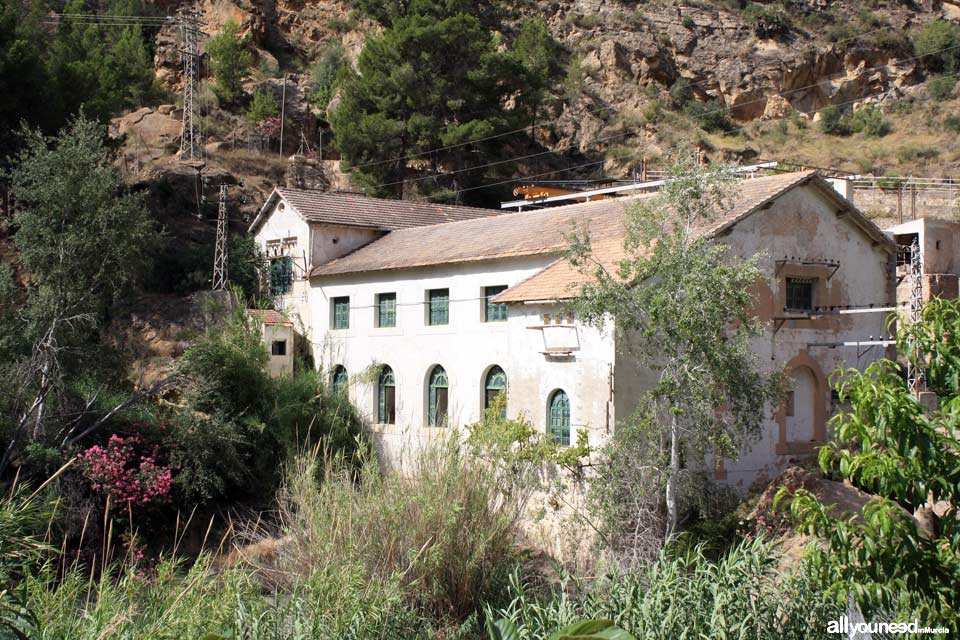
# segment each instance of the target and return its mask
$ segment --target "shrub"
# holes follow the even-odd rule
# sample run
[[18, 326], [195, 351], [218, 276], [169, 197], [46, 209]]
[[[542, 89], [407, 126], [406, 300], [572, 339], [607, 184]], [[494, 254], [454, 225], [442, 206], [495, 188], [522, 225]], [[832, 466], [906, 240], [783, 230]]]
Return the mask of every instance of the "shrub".
[[266, 120], [279, 114], [279, 107], [275, 98], [271, 91], [267, 89], [257, 89], [255, 92], [247, 113], [247, 119], [252, 125], [256, 125]]
[[693, 18], [688, 15], [683, 17], [682, 22], [683, 27], [689, 30], [693, 30], [696, 28], [696, 24]]
[[224, 25], [220, 32], [207, 43], [206, 48], [216, 80], [214, 91], [220, 99], [226, 102], [233, 102], [239, 97], [241, 90], [241, 81], [253, 63], [253, 55], [247, 48], [250, 36], [240, 37], [240, 26], [234, 20], [229, 20]]
[[325, 111], [336, 90], [337, 84], [341, 73], [348, 65], [345, 52], [341, 46], [335, 45], [325, 49], [310, 70], [310, 76], [311, 86], [309, 100], [313, 106]]
[[460, 619], [475, 611], [481, 601], [497, 597], [515, 560], [513, 548], [516, 525], [526, 495], [522, 492], [512, 492], [482, 464], [462, 451], [454, 432], [447, 440], [428, 445], [402, 462], [403, 473], [383, 475], [373, 459], [363, 466], [359, 482], [355, 482], [353, 469], [325, 460], [319, 484], [317, 478], [321, 461], [311, 456], [300, 458], [291, 475], [280, 505], [285, 528], [294, 539], [279, 569], [295, 575], [362, 575], [371, 588], [398, 584], [409, 607], [439, 618], [450, 617]]
[[933, 71], [952, 73], [960, 70], [960, 26], [946, 20], [938, 19], [926, 25], [914, 38], [914, 47], [917, 55], [924, 57], [926, 66]]
[[752, 27], [756, 35], [761, 38], [770, 38], [788, 34], [792, 26], [789, 16], [778, 6], [766, 6], [751, 1], [743, 11], [743, 17]]
[[684, 109], [684, 113], [696, 121], [700, 127], [709, 132], [730, 132], [734, 127], [728, 115], [728, 110], [720, 97], [710, 101], [703, 103], [693, 100], [688, 103]]
[[84, 475], [91, 484], [94, 491], [109, 495], [116, 505], [130, 504], [135, 507], [143, 507], [152, 503], [167, 501], [172, 487], [172, 470], [159, 459], [159, 445], [146, 445], [139, 434], [123, 437], [113, 433], [104, 446], [94, 445], [79, 455]]
[[673, 108], [679, 110], [684, 108], [694, 96], [692, 86], [690, 80], [681, 76], [675, 81], [670, 90], [671, 101]]
[[944, 121], [944, 125], [950, 130], [956, 133], [960, 133], [960, 116], [956, 115], [945, 117]]
[[857, 133], [861, 132], [870, 137], [882, 137], [888, 134], [891, 128], [889, 121], [883, 118], [881, 111], [876, 106], [866, 106], [856, 111], [849, 117], [847, 125], [852, 132]]
[[848, 126], [839, 108], [833, 105], [829, 105], [821, 111], [821, 118], [819, 122], [820, 128], [822, 132], [828, 135], [841, 136], [849, 135], [850, 131]]
[[905, 163], [917, 160], [932, 159], [938, 157], [940, 153], [939, 149], [932, 147], [913, 145], [905, 145], [897, 148], [896, 157], [900, 163]]
[[519, 628], [523, 638], [543, 638], [555, 629], [584, 618], [610, 619], [636, 637], [648, 640], [665, 640], [684, 637], [725, 637], [737, 623], [736, 637], [746, 639], [775, 637], [785, 640], [818, 637], [828, 622], [842, 612], [841, 608], [825, 603], [822, 587], [802, 569], [784, 574], [778, 569], [780, 555], [772, 543], [758, 539], [739, 543], [718, 561], [711, 561], [701, 547], [678, 551], [668, 549], [655, 561], [637, 573], [610, 576], [588, 583], [568, 577], [555, 588], [544, 592], [523, 584], [517, 575], [511, 582], [510, 595], [513, 599], [508, 607], [488, 610], [488, 617], [508, 619]]
[[929, 80], [927, 84], [927, 89], [931, 98], [938, 102], [942, 102], [949, 99], [952, 95], [957, 79], [955, 76], [939, 76]]

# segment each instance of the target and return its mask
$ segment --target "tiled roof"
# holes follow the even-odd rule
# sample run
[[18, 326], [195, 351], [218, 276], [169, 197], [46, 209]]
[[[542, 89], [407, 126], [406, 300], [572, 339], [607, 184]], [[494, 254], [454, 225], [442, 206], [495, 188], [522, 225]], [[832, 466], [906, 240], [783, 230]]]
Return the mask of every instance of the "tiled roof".
[[248, 309], [247, 312], [251, 315], [257, 318], [265, 325], [280, 325], [293, 326], [293, 322], [280, 313], [274, 310], [252, 309]]
[[[740, 183], [734, 202], [725, 215], [696, 230], [698, 235], [713, 236], [727, 229], [792, 188], [811, 181], [849, 213], [853, 221], [868, 235], [878, 242], [890, 247], [891, 243], [884, 233], [841, 196], [814, 171], [804, 171], [750, 179]], [[588, 277], [564, 258], [560, 258], [543, 270], [493, 298], [494, 302], [503, 303], [542, 300], [566, 299], [575, 297]], [[611, 238], [603, 241], [591, 243], [594, 256], [607, 271], [616, 272], [617, 264], [625, 255], [622, 239]]]
[[564, 252], [568, 245], [567, 235], [577, 227], [589, 231], [592, 237], [609, 236], [623, 237], [623, 203], [651, 195], [647, 194], [630, 198], [612, 199], [523, 212], [505, 213], [498, 216], [394, 231], [346, 256], [316, 267], [311, 276], [323, 276], [355, 272], [399, 269], [448, 263], [467, 262], [521, 256]]
[[265, 218], [279, 197], [299, 212], [302, 217], [309, 222], [372, 228], [387, 231], [498, 215], [501, 211], [472, 207], [444, 205], [429, 203], [375, 198], [354, 193], [284, 188], [276, 188], [251, 224], [250, 231], [254, 231]]

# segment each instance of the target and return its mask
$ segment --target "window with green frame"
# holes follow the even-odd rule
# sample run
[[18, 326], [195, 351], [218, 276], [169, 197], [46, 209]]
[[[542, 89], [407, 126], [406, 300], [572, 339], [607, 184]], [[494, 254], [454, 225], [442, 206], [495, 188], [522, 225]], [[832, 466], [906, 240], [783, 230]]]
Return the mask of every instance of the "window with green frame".
[[346, 393], [349, 381], [346, 369], [341, 365], [337, 365], [334, 369], [331, 378], [331, 388], [335, 395], [342, 395]]
[[349, 328], [350, 297], [346, 296], [342, 297], [334, 297], [331, 302], [332, 306], [332, 329], [345, 329]]
[[384, 365], [381, 369], [378, 380], [377, 391], [377, 420], [379, 424], [395, 424], [396, 418], [396, 394], [394, 373], [389, 366]]
[[555, 442], [561, 446], [570, 446], [570, 405], [568, 395], [562, 390], [557, 390], [552, 395], [549, 402], [548, 425], [548, 432], [553, 438]]
[[377, 327], [396, 327], [396, 293], [382, 293], [376, 295]]
[[449, 289], [433, 289], [428, 291], [428, 315], [427, 319], [429, 325], [445, 325], [449, 323]]
[[[506, 393], [507, 381], [505, 373], [500, 366], [494, 365], [489, 370], [485, 379], [484, 398], [484, 409], [490, 409], [494, 404], [499, 396]], [[504, 402], [500, 415], [501, 419], [506, 419], [506, 405]]]
[[448, 405], [448, 379], [444, 368], [438, 365], [432, 369], [429, 379], [428, 410], [428, 424], [432, 427], [439, 427], [446, 426]]
[[508, 304], [495, 304], [491, 302], [491, 299], [508, 288], [506, 285], [493, 286], [484, 287], [485, 311], [484, 318], [485, 322], [491, 322], [506, 321], [508, 318]]
[[270, 291], [271, 295], [283, 295], [288, 293], [292, 290], [293, 272], [293, 263], [292, 258], [287, 256], [271, 259], [270, 266]]

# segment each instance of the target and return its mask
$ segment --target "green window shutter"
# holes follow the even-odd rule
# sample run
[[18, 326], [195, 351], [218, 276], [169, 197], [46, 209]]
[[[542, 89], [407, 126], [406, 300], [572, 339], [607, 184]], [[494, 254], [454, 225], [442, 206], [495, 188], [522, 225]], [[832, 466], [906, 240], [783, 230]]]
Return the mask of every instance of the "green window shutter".
[[551, 396], [549, 410], [549, 423], [548, 428], [551, 435], [556, 443], [562, 446], [570, 446], [570, 406], [567, 394], [563, 390], [558, 390]]
[[331, 384], [334, 394], [338, 395], [342, 395], [346, 393], [348, 385], [348, 377], [346, 369], [342, 366], [338, 365], [333, 372]]
[[281, 257], [271, 261], [270, 266], [270, 289], [271, 295], [283, 295], [289, 293], [292, 288], [293, 272], [292, 257]]
[[349, 328], [349, 321], [350, 301], [350, 297], [336, 297], [332, 299], [333, 309], [333, 329], [345, 329]]
[[491, 299], [500, 293], [506, 290], [507, 286], [504, 285], [500, 286], [492, 286], [484, 288], [485, 307], [485, 322], [507, 321], [508, 317], [508, 305], [504, 304], [495, 304], [491, 302]]
[[377, 295], [377, 308], [378, 317], [377, 327], [392, 327], [396, 326], [396, 293], [385, 293]]
[[439, 366], [435, 366], [431, 373], [429, 383], [429, 390], [428, 425], [434, 427], [446, 425], [448, 402], [448, 379], [445, 370]]
[[388, 366], [384, 366], [381, 371], [378, 382], [377, 392], [378, 410], [378, 423], [383, 424], [395, 424], [395, 381], [393, 371]]
[[[507, 382], [505, 373], [501, 367], [494, 365], [488, 372], [485, 382], [485, 409], [489, 409], [492, 407], [499, 396], [506, 393]], [[499, 415], [501, 419], [506, 419], [506, 405], [504, 404]]]
[[429, 291], [428, 302], [429, 300], [429, 325], [444, 325], [449, 323], [449, 289], [435, 289]]

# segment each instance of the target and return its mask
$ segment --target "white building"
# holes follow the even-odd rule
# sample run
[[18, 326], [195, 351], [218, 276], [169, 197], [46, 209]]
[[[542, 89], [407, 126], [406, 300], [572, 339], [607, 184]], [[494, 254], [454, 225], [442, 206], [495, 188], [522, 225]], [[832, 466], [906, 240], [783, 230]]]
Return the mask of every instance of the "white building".
[[[313, 347], [314, 360], [348, 389], [388, 458], [395, 459], [450, 424], [466, 424], [478, 420], [488, 400], [506, 386], [508, 416], [525, 415], [537, 427], [565, 442], [575, 442], [579, 429], [587, 432], [591, 444], [600, 444], [633, 409], [644, 382], [633, 363], [616, 351], [611, 323], [602, 329], [586, 326], [565, 307], [582, 283], [582, 275], [563, 258], [569, 231], [589, 230], [597, 256], [611, 262], [622, 255], [625, 207], [642, 195], [513, 213], [438, 207], [451, 221], [426, 226], [397, 224], [411, 203], [375, 200], [338, 194], [277, 189], [251, 227], [268, 254], [291, 236], [297, 239], [295, 258], [311, 268], [298, 271], [283, 305], [291, 302]], [[787, 462], [810, 453], [826, 439], [826, 421], [833, 407], [827, 377], [837, 366], [862, 366], [882, 353], [880, 346], [855, 349], [834, 345], [882, 334], [882, 314], [837, 315], [829, 307], [891, 303], [896, 245], [813, 171], [744, 180], [731, 210], [717, 223], [700, 231], [747, 257], [762, 252], [761, 266], [768, 280], [756, 284], [757, 313], [768, 329], [754, 344], [762, 362], [788, 369], [795, 386], [784, 406], [771, 408], [761, 440], [738, 460], [720, 462], [715, 475], [743, 488], [758, 478], [773, 476]], [[345, 199], [335, 217], [310, 214], [332, 198]], [[372, 226], [367, 211], [381, 210], [381, 227]]]

